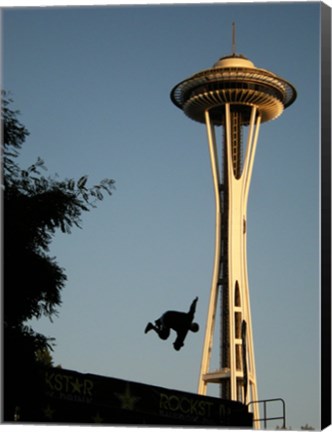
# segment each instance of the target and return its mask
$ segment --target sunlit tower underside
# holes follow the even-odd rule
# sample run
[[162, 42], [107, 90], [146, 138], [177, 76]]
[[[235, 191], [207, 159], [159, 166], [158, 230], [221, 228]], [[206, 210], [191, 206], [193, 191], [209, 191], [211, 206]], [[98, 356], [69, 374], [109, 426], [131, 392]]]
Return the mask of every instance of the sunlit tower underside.
[[[209, 305], [199, 381], [198, 394], [206, 394], [208, 382], [220, 384], [222, 398], [245, 402], [258, 401], [247, 269], [246, 245], [247, 225], [247, 202], [260, 124], [278, 117], [296, 99], [296, 90], [291, 84], [267, 70], [256, 68], [253, 63], [242, 55], [233, 54], [222, 58], [210, 69], [204, 70], [183, 81], [174, 87], [171, 93], [171, 98], [174, 104], [185, 112], [188, 117], [206, 125], [208, 140], [215, 197], [215, 253]], [[210, 359], [212, 350], [218, 295], [220, 299], [221, 322], [220, 327], [220, 367], [217, 371], [209, 372]], [[219, 145], [216, 137], [216, 126], [223, 127]], [[254, 418], [259, 418], [258, 403], [254, 407]], [[246, 131], [246, 145], [243, 149], [243, 135]]]

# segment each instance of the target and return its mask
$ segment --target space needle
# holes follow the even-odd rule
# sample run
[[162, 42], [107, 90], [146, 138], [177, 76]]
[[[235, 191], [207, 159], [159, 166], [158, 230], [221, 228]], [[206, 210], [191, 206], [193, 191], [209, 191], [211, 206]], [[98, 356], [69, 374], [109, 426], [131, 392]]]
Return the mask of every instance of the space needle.
[[[197, 73], [176, 85], [171, 92], [171, 101], [192, 120], [205, 124], [207, 132], [215, 199], [215, 248], [210, 295], [198, 388], [198, 393], [204, 396], [207, 392], [207, 385], [213, 383], [220, 384], [220, 397], [241, 402], [247, 404], [258, 400], [247, 268], [247, 206], [249, 190], [259, 132], [261, 123], [275, 119], [296, 100], [296, 90], [290, 83], [270, 71], [256, 67], [249, 59], [235, 52], [235, 26], [233, 22], [232, 54], [221, 58], [210, 68]], [[210, 371], [210, 363], [218, 302], [220, 306], [220, 369]], [[254, 419], [259, 419], [258, 404], [252, 404]]]

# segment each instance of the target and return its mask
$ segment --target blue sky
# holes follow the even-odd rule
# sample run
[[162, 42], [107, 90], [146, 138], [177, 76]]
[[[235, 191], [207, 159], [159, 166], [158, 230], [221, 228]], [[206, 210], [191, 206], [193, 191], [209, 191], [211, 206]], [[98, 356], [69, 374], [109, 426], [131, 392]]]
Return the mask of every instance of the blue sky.
[[[296, 102], [277, 120], [262, 125], [257, 149], [248, 205], [248, 268], [259, 399], [282, 398], [286, 401], [287, 425], [296, 430], [307, 423], [318, 429], [320, 424], [319, 237], [319, 3], [214, 3], [216, 4], [26, 8], [3, 9], [3, 88], [10, 91], [30, 135], [21, 153], [20, 162], [23, 166], [33, 163], [39, 155], [45, 161], [50, 175], [57, 173], [60, 178], [79, 177], [88, 173], [90, 185], [106, 177], [116, 179], [115, 193], [83, 216], [83, 229], [74, 229], [71, 235], [56, 234], [50, 252], [64, 269], [68, 277], [58, 318], [52, 323], [43, 319], [32, 324], [36, 330], [56, 339], [54, 360], [64, 368], [104, 375], [193, 392], [197, 387], [212, 271], [214, 240], [214, 199], [205, 127], [188, 119], [171, 101], [169, 94], [174, 85], [200, 70], [210, 67], [221, 57], [232, 51], [232, 22], [236, 21], [237, 51], [252, 60], [256, 66], [272, 71], [291, 82], [299, 92]], [[163, 342], [153, 334], [144, 335], [145, 324], [168, 309], [187, 310], [195, 295], [199, 297], [196, 318], [202, 327], [199, 333], [189, 335], [182, 351], [176, 352], [172, 346], [173, 339]], [[211, 369], [218, 367], [218, 348], [215, 344]], [[209, 394], [218, 396], [218, 386], [209, 385]]]

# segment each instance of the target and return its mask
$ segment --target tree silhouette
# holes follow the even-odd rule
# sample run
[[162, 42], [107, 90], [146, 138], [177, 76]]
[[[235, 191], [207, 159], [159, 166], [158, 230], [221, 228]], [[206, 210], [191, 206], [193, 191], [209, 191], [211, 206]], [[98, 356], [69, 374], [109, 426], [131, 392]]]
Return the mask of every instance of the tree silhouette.
[[[19, 112], [12, 109], [12, 101], [3, 90], [1, 115], [2, 125], [2, 156], [3, 172], [2, 183], [3, 209], [3, 300], [4, 403], [4, 419], [13, 421], [16, 406], [29, 391], [29, 386], [33, 386], [33, 378], [40, 364], [45, 365], [46, 353], [52, 349], [53, 340], [35, 332], [26, 322], [30, 319], [45, 316], [51, 319], [58, 313], [58, 308], [61, 304], [61, 290], [65, 287], [66, 276], [63, 268], [59, 266], [55, 258], [48, 255], [50, 242], [58, 229], [65, 233], [70, 233], [72, 228], [80, 226], [82, 212], [88, 211], [95, 206], [97, 201], [102, 200], [105, 192], [110, 196], [114, 188], [114, 179], [104, 179], [97, 185], [87, 188], [88, 175], [77, 180], [71, 179], [59, 180], [53, 177], [41, 175], [46, 169], [44, 162], [39, 158], [29, 168], [21, 169], [16, 160], [20, 150], [30, 132], [18, 120]], [[52, 363], [50, 358], [48, 364]]]

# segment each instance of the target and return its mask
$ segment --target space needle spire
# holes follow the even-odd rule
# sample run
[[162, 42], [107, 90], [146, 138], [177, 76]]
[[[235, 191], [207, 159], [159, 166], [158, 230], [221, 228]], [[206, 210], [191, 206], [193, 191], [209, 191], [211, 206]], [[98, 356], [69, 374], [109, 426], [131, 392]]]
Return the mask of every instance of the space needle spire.
[[[198, 393], [203, 395], [207, 394], [207, 384], [216, 383], [220, 385], [220, 394], [222, 398], [239, 401], [245, 404], [258, 400], [247, 268], [247, 203], [260, 125], [276, 118], [296, 100], [296, 90], [289, 82], [269, 71], [258, 68], [248, 59], [242, 55], [236, 54], [235, 37], [235, 23], [233, 23], [232, 36], [232, 54], [221, 58], [210, 68], [197, 73], [176, 85], [171, 92], [171, 101], [192, 120], [205, 124], [207, 133], [215, 200], [215, 249], [210, 294], [198, 387]], [[210, 363], [218, 303], [220, 312], [220, 342], [220, 368], [215, 371], [210, 371]], [[251, 404], [255, 420], [259, 418], [258, 404]], [[222, 134], [217, 130], [220, 126]]]
[[233, 22], [232, 25], [232, 52], [234, 56], [236, 53], [236, 33], [235, 22]]

